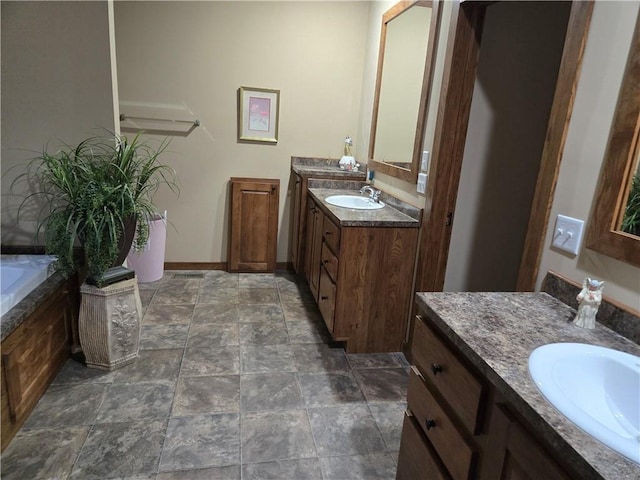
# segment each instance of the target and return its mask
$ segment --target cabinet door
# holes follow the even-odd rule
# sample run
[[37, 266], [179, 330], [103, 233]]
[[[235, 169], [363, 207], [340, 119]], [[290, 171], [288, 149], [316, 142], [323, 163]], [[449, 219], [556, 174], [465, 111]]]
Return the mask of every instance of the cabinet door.
[[271, 179], [231, 178], [231, 219], [228, 271], [253, 272], [271, 272], [275, 270], [277, 247], [278, 211], [279, 207], [279, 179]]
[[503, 405], [495, 404], [489, 435], [489, 444], [493, 447], [487, 450], [485, 462], [488, 471], [484, 478], [499, 478], [503, 480], [570, 480], [570, 477], [561, 467], [520, 423], [511, 416]]
[[334, 324], [335, 303], [336, 291], [336, 286], [330, 277], [323, 265], [320, 269], [319, 289], [318, 302], [318, 306], [322, 316], [329, 331], [333, 334]]
[[307, 236], [308, 240], [307, 246], [309, 261], [308, 270], [307, 268], [309, 286], [315, 300], [318, 301], [321, 259], [322, 232], [323, 214], [321, 210], [316, 206], [313, 212], [310, 235]]
[[449, 480], [450, 478], [446, 470], [429, 444], [423, 437], [420, 431], [411, 412], [407, 411], [404, 417], [398, 463], [396, 475], [396, 480]]
[[302, 262], [300, 255], [300, 240], [301, 208], [302, 196], [301, 185], [302, 181], [300, 176], [296, 174], [292, 174], [293, 190], [292, 215], [291, 220], [291, 235], [290, 242], [292, 267], [296, 273], [301, 273], [300, 263]]

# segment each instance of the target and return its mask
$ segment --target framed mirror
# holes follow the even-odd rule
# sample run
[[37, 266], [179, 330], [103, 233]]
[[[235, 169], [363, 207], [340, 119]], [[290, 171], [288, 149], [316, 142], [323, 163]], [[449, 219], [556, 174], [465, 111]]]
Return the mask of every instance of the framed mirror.
[[416, 184], [423, 141], [425, 123], [428, 107], [440, 18], [439, 0], [422, 1], [401, 1], [383, 14], [373, 112], [371, 127], [368, 162], [370, 168]]
[[599, 180], [591, 221], [587, 232], [586, 247], [617, 259], [640, 267], [640, 237], [629, 220], [631, 215], [640, 215], [640, 198], [634, 198], [633, 188], [639, 188], [637, 180], [640, 146], [640, 13], [637, 18], [625, 71], [622, 81], [607, 148]]

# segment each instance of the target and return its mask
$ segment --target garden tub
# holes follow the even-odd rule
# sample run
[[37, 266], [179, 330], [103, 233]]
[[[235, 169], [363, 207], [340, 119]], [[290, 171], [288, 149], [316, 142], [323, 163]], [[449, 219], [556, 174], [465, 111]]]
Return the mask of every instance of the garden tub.
[[0, 297], [1, 301], [0, 316], [9, 311], [50, 276], [52, 272], [50, 266], [55, 260], [55, 256], [45, 255], [0, 255]]

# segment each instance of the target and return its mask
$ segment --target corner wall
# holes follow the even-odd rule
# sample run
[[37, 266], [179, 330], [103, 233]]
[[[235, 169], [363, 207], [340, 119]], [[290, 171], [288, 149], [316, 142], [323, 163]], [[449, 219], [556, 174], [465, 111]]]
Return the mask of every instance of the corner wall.
[[604, 292], [606, 296], [636, 311], [640, 310], [640, 269], [585, 248], [583, 244], [579, 253], [575, 258], [550, 248], [557, 214], [562, 214], [585, 220], [585, 228], [588, 228], [591, 212], [598, 207], [593, 200], [604, 157], [623, 72], [625, 67], [630, 40], [640, 4], [636, 2], [606, 2], [598, 1], [595, 5], [571, 119], [552, 207], [538, 279], [538, 289], [547, 271], [552, 270], [580, 284], [586, 275], [606, 281]]
[[114, 122], [108, 11], [108, 1], [76, 2], [1, 2], [1, 117], [2, 199], [1, 204], [2, 244], [33, 244], [36, 227], [33, 215], [22, 215], [20, 225], [16, 222], [17, 209], [25, 193], [22, 188], [11, 196], [11, 185], [14, 178], [25, 169], [21, 166], [39, 154], [47, 144], [51, 150], [64, 143], [74, 144], [86, 137], [114, 130]]
[[[115, 2], [115, 15], [120, 111], [125, 114], [136, 108], [161, 116], [171, 112], [200, 121], [202, 125], [185, 137], [173, 136], [168, 153], [160, 157], [177, 171], [181, 187], [180, 198], [162, 189], [154, 200], [161, 211], [166, 209], [175, 228], [168, 227], [166, 262], [225, 262], [227, 256], [229, 192], [229, 177], [253, 177], [276, 178], [281, 181], [277, 262], [288, 261], [290, 210], [289, 178], [291, 155], [340, 158], [346, 135], [354, 137], [357, 156], [364, 144], [357, 136], [369, 2]], [[279, 141], [276, 145], [237, 143], [237, 91], [240, 86], [280, 89]]]

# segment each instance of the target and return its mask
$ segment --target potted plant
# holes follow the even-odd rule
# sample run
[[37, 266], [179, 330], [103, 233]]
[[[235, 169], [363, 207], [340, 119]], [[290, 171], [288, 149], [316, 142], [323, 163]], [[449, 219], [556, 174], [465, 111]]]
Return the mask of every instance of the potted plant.
[[636, 173], [633, 178], [622, 222], [621, 230], [625, 232], [636, 236], [640, 236], [640, 174]]
[[[38, 230], [44, 230], [46, 253], [58, 256], [54, 267], [65, 276], [75, 272], [83, 262], [93, 285], [83, 284], [81, 288], [82, 298], [79, 326], [80, 341], [88, 366], [111, 369], [130, 363], [137, 356], [139, 339], [141, 310], [139, 295], [135, 279], [104, 287], [105, 274], [112, 268], [122, 265], [134, 241], [137, 250], [145, 246], [149, 233], [147, 220], [155, 211], [151, 198], [161, 184], [167, 185], [173, 192], [178, 193], [174, 170], [160, 163], [158, 158], [169, 143], [164, 140], [156, 150], [142, 141], [139, 133], [130, 142], [125, 136], [113, 135], [86, 139], [76, 146], [66, 146], [54, 153], [44, 152], [30, 163], [23, 176], [37, 186], [25, 201], [38, 197], [46, 200], [44, 214], [40, 220]], [[82, 247], [84, 259], [79, 259], [75, 252], [77, 245]]]

